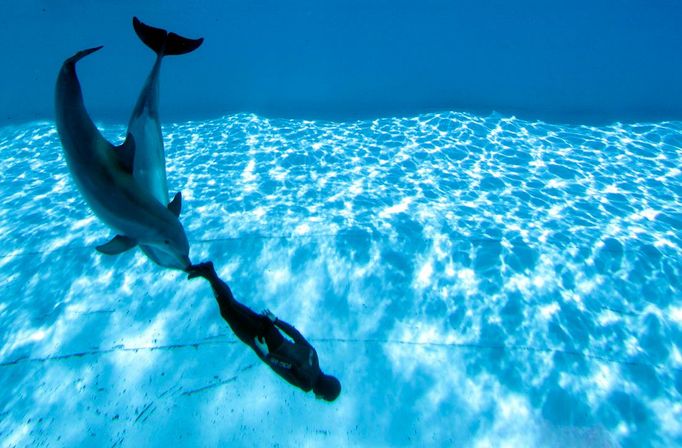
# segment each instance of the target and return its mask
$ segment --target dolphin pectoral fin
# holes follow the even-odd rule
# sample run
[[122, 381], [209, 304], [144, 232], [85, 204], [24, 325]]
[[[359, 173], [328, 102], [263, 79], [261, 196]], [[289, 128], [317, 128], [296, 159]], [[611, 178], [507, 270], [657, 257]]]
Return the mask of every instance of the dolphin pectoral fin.
[[181, 192], [177, 192], [173, 199], [172, 200], [168, 205], [168, 209], [178, 218], [181, 212], [182, 202]]
[[178, 35], [172, 32], [168, 33], [166, 30], [150, 26], [142, 23], [137, 17], [133, 17], [133, 26], [137, 35], [145, 44], [159, 55], [179, 55], [188, 53], [193, 51], [203, 43], [203, 38], [195, 39], [189, 39]]
[[96, 250], [102, 253], [109, 255], [116, 255], [124, 252], [136, 246], [137, 245], [137, 241], [131, 238], [124, 236], [120, 235], [116, 235], [112, 240], [102, 245], [96, 247]]
[[135, 153], [135, 142], [134, 138], [130, 132], [127, 135], [125, 142], [121, 145], [114, 148], [117, 157], [120, 165], [128, 174], [133, 174], [133, 169]]

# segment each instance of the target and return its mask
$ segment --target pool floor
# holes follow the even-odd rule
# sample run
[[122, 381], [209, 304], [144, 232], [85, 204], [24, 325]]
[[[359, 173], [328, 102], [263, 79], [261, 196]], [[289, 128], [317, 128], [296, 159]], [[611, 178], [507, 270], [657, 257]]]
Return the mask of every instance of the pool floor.
[[[193, 262], [212, 260], [238, 299], [257, 310], [268, 308], [295, 326], [316, 346], [322, 369], [342, 380], [342, 396], [332, 404], [321, 402], [280, 380], [234, 337], [220, 316], [208, 284], [154, 265], [138, 249], [113, 257], [98, 254], [93, 247], [109, 239], [112, 233], [92, 215], [69, 176], [53, 122], [36, 122], [0, 128], [0, 203], [0, 269], [3, 294], [0, 300], [0, 436], [3, 446], [305, 446], [667, 446], [682, 444], [682, 122], [601, 126], [560, 126], [505, 117], [447, 113], [343, 123], [270, 119], [248, 114], [164, 126], [170, 192], [183, 191], [182, 221], [190, 241]], [[100, 125], [105, 136], [118, 143], [125, 135], [124, 125]]]

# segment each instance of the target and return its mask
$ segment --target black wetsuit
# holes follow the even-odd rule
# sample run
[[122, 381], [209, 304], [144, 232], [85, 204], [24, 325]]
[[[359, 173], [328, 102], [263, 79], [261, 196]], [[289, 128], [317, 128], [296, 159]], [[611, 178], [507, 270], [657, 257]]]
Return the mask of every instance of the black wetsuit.
[[[200, 272], [210, 283], [219, 306], [221, 315], [229, 325], [237, 337], [254, 350], [258, 356], [278, 374], [291, 384], [298, 387], [307, 392], [311, 390], [321, 372], [316, 351], [301, 334], [298, 330], [286, 322], [276, 319], [274, 323], [264, 315], [258, 314], [235, 299], [228, 285], [218, 277], [211, 264], [209, 269], [205, 268]], [[256, 345], [255, 337], [262, 337], [267, 345], [269, 353], [265, 356]], [[283, 337], [278, 328], [291, 338], [293, 342]]]

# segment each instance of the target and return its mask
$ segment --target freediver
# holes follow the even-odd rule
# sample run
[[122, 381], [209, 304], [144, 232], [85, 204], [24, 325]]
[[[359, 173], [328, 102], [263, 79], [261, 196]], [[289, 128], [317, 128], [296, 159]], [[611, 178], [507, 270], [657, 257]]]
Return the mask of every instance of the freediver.
[[[218, 277], [211, 261], [187, 267], [188, 279], [202, 277], [209, 281], [219, 306], [221, 315], [239, 339], [247, 345], [275, 372], [288, 382], [306, 392], [313, 390], [316, 398], [334, 402], [340, 393], [341, 385], [338, 379], [321, 371], [316, 351], [297, 329], [276, 317], [268, 309], [258, 314], [235, 299], [228, 285]], [[279, 330], [283, 331], [291, 340], [284, 337]]]

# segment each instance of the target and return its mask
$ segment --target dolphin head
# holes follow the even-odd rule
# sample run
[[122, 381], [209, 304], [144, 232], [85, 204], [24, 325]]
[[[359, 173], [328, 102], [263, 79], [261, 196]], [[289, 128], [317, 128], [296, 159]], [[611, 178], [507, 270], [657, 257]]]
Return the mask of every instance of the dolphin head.
[[184, 270], [190, 266], [191, 262], [188, 255], [189, 251], [189, 244], [182, 225], [178, 225], [169, 227], [160, 232], [158, 236], [152, 240], [147, 240], [140, 247], [151, 260], [162, 266], [174, 269]]

